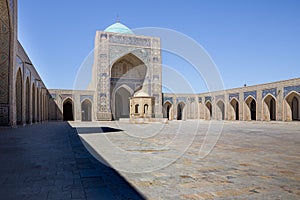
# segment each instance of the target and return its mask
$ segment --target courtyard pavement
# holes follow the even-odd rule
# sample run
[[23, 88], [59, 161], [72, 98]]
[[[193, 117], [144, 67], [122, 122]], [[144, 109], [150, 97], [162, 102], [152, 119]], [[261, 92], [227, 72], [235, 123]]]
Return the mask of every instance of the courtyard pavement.
[[125, 122], [70, 122], [71, 126], [66, 122], [53, 122], [31, 125], [14, 129], [10, 128], [0, 128], [0, 199], [153, 199], [300, 199], [300, 123], [264, 122], [250, 122], [188, 121], [173, 121], [168, 124], [129, 124]]
[[81, 123], [71, 122], [72, 126], [76, 128], [84, 144], [97, 159], [106, 161], [124, 177], [129, 182], [148, 199], [300, 199], [300, 122], [287, 123], [279, 122], [249, 122], [191, 121], [182, 122], [178, 121], [173, 121], [168, 124], [130, 124], [122, 122]]
[[51, 122], [49, 123], [37, 124], [16, 128], [0, 128], [0, 199], [7, 200], [29, 199], [27, 200], [60, 199], [93, 199], [97, 200], [102, 199], [144, 199], [118, 172], [96, 160], [85, 148], [78, 136], [76, 129], [72, 128], [67, 122]]

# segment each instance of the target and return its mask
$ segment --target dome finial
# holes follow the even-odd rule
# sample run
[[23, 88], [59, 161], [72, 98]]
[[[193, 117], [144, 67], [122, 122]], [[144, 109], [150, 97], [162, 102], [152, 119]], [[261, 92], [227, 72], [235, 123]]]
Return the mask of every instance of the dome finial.
[[116, 21], [118, 23], [120, 23], [120, 19], [119, 14], [117, 14]]

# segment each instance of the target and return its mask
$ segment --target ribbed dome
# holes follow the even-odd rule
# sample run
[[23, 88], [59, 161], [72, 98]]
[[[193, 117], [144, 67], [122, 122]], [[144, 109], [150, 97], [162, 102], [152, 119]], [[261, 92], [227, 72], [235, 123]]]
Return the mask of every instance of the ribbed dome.
[[117, 22], [113, 24], [105, 29], [104, 31], [109, 32], [117, 33], [128, 34], [134, 34], [132, 30], [131, 30], [126, 26], [119, 22]]

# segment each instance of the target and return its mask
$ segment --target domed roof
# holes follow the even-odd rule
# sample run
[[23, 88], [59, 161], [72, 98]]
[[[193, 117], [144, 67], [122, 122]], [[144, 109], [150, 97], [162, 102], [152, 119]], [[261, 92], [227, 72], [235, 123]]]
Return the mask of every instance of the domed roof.
[[149, 97], [149, 95], [145, 92], [141, 90], [139, 91], [137, 91], [134, 95], [134, 97]]
[[107, 32], [119, 33], [126, 34], [134, 34], [132, 30], [131, 30], [126, 26], [119, 22], [117, 22], [113, 24], [105, 29], [104, 31]]

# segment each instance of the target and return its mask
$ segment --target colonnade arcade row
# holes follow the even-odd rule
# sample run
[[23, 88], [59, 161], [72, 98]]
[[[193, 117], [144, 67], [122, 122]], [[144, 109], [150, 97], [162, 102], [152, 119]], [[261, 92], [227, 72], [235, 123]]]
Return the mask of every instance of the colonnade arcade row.
[[258, 100], [255, 95], [249, 95], [241, 100], [238, 94], [233, 96], [227, 95], [229, 101], [225, 101], [225, 98], [218, 98], [218, 96], [194, 97], [177, 97], [173, 95], [165, 95], [163, 103], [163, 117], [172, 120], [201, 119], [206, 120], [240, 120], [249, 121], [253, 120], [262, 121], [270, 121], [274, 120], [281, 121], [300, 121], [300, 92], [292, 90], [285, 94], [283, 100], [270, 93], [264, 95], [264, 97]]
[[[249, 121], [253, 120], [260, 121], [300, 121], [300, 85], [290, 86], [285, 86], [293, 81], [300, 84], [300, 79], [293, 80], [284, 81], [284, 83], [289, 82], [279, 89], [275, 88], [269, 89], [262, 89], [247, 91], [243, 91], [242, 88], [233, 91], [226, 91], [222, 94], [218, 93], [191, 95], [187, 95], [163, 94], [163, 117], [172, 120], [202, 119], [205, 120], [238, 120]], [[65, 120], [88, 121], [92, 121], [96, 120], [94, 106], [94, 91], [64, 91], [58, 90], [54, 91], [50, 90], [52, 97], [55, 101], [49, 103], [57, 105], [55, 108], [49, 104], [51, 120]], [[150, 98], [148, 102], [144, 102], [148, 97], [143, 97], [143, 101], [140, 99], [135, 100], [135, 97], [128, 98], [128, 95], [125, 95], [126, 102], [122, 101], [122, 105], [118, 112], [121, 112], [119, 118], [129, 118], [129, 115], [137, 116], [137, 113], [145, 115], [145, 105], [148, 109], [152, 110], [154, 100]], [[274, 86], [272, 82], [267, 86]], [[123, 113], [124, 108], [126, 108], [126, 112]], [[118, 100], [117, 104], [121, 104]]]
[[31, 77], [23, 74], [21, 68], [19, 68], [16, 74], [15, 88], [15, 93], [16, 123], [18, 125], [29, 124], [42, 121], [48, 120], [48, 113], [49, 95], [47, 89], [39, 86], [35, 80], [31, 80]]
[[[74, 101], [70, 98], [68, 98], [63, 101], [63, 120], [66, 121], [73, 121], [75, 118], [74, 114], [76, 113], [74, 112], [75, 108]], [[85, 99], [79, 104], [81, 104], [80, 109], [81, 117], [81, 121], [92, 121], [92, 103], [89, 99]]]

